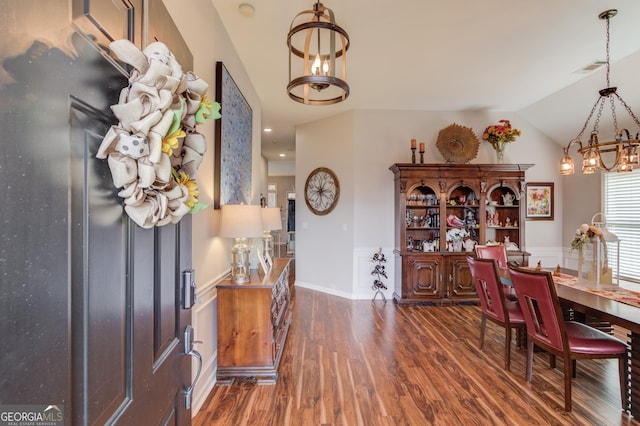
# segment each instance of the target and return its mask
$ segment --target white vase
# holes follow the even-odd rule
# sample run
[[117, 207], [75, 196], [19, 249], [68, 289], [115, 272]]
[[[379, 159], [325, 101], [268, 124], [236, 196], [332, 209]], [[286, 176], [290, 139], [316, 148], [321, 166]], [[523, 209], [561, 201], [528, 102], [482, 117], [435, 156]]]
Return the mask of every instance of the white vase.
[[462, 247], [463, 243], [462, 240], [456, 241], [458, 240], [454, 241], [453, 242], [453, 251], [456, 252], [460, 252], [463, 250]]
[[494, 148], [496, 152], [497, 156], [497, 164], [503, 164], [503, 157], [504, 151], [506, 144], [505, 142], [495, 142], [494, 144]]

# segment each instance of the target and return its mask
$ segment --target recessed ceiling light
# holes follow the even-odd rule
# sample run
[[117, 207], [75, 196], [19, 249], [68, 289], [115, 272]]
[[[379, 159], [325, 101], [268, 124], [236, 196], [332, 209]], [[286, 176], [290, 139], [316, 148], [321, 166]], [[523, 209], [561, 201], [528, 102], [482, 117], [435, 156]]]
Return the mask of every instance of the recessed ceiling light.
[[278, 155], [281, 157], [285, 157], [285, 155], [286, 154], [282, 153]]
[[255, 13], [255, 9], [254, 6], [248, 3], [241, 3], [239, 6], [239, 11], [241, 15], [248, 18], [253, 17]]
[[267, 133], [272, 131], [272, 129], [270, 128], [264, 128], [264, 132], [268, 132]]

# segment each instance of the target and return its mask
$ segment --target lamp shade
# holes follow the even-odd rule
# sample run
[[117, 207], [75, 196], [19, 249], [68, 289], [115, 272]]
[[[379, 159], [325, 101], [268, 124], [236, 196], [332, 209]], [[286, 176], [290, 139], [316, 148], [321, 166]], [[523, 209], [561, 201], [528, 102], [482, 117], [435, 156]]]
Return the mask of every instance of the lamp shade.
[[282, 224], [280, 208], [274, 207], [276, 208], [262, 208], [262, 217], [264, 229], [269, 231], [280, 230], [282, 229]]
[[260, 237], [264, 230], [262, 219], [261, 207], [257, 205], [221, 205], [221, 219], [220, 236], [231, 238], [249, 238]]

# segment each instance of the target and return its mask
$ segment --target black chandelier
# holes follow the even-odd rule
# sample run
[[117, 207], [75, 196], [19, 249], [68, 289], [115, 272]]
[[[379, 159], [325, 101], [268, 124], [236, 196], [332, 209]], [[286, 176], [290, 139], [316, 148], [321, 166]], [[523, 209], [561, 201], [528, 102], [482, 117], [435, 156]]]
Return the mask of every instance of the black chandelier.
[[[580, 147], [576, 150], [582, 157], [582, 174], [593, 174], [598, 169], [608, 172], [615, 170], [619, 172], [629, 172], [639, 164], [638, 147], [640, 143], [640, 122], [629, 106], [617, 93], [617, 87], [611, 87], [610, 83], [609, 22], [617, 13], [617, 9], [611, 9], [598, 14], [599, 18], [606, 21], [606, 81], [607, 87], [599, 91], [599, 96], [581, 130], [577, 137], [569, 142], [564, 151], [564, 155], [561, 161], [561, 175], [569, 175], [574, 173], [574, 163], [572, 157], [568, 155], [570, 147], [575, 144]], [[613, 117], [614, 135], [613, 140], [603, 142], [599, 141], [599, 126], [602, 113], [607, 100], [609, 100], [611, 112]], [[631, 117], [638, 127], [639, 131], [634, 136], [628, 129], [619, 129], [615, 107], [617, 99]], [[597, 109], [597, 113], [594, 126], [587, 145], [583, 146], [581, 139], [584, 132]], [[615, 153], [615, 161], [610, 166], [606, 165], [602, 157], [602, 153]]]
[[[287, 88], [289, 97], [295, 101], [305, 104], [314, 105], [331, 105], [345, 100], [349, 94], [349, 87], [346, 81], [346, 53], [349, 47], [349, 37], [345, 30], [336, 24], [333, 11], [325, 7], [318, 1], [311, 10], [302, 11], [295, 16], [291, 24], [287, 39], [287, 44], [289, 48], [289, 82]], [[311, 14], [310, 20], [305, 22], [302, 18], [308, 18]]]

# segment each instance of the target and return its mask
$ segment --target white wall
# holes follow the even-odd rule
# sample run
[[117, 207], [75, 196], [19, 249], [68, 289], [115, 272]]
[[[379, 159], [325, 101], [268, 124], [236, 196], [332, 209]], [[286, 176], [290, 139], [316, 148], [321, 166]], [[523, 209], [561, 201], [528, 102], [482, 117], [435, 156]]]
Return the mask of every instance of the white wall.
[[[508, 145], [505, 152], [505, 163], [536, 164], [525, 173], [528, 182], [554, 182], [556, 203], [553, 221], [526, 221], [526, 249], [532, 253], [531, 262], [541, 260], [544, 265], [562, 264], [562, 247], [568, 243], [562, 229], [562, 211], [563, 183], [557, 170], [562, 149], [514, 113], [390, 111], [358, 110], [325, 120], [301, 126], [297, 129], [296, 162], [296, 186], [298, 190], [296, 242], [297, 284], [352, 298], [371, 298], [373, 294], [370, 257], [381, 247], [387, 258], [392, 260], [394, 211], [393, 202], [393, 174], [387, 169], [394, 163], [411, 161], [410, 139], [414, 138], [426, 144], [425, 163], [442, 163], [444, 159], [436, 146], [439, 130], [453, 123], [469, 127], [480, 137], [485, 127], [502, 119], [509, 119], [523, 134], [517, 141]], [[314, 216], [304, 204], [304, 183], [310, 171], [319, 166], [327, 166], [335, 171], [341, 183], [341, 197], [337, 208], [327, 216]], [[494, 163], [496, 156], [490, 144], [481, 140], [478, 155], [471, 163]], [[388, 276], [386, 296], [391, 297], [393, 285], [393, 265], [391, 261], [387, 265]], [[352, 279], [347, 275], [340, 277], [335, 271], [352, 272]], [[350, 260], [351, 268], [344, 264]]]
[[287, 160], [285, 161], [270, 161], [268, 165], [268, 176], [291, 176], [295, 175], [295, 166], [296, 162], [293, 160]]
[[[266, 162], [261, 155], [260, 147], [261, 139], [261, 104], [212, 3], [208, 0], [190, 0], [187, 8], [183, 0], [163, 0], [174, 21], [190, 49], [194, 59], [194, 72], [210, 85], [206, 96], [211, 100], [215, 99], [215, 69], [216, 61], [222, 61], [252, 108], [253, 118], [252, 171], [252, 204], [258, 204], [260, 191], [266, 195]], [[198, 303], [193, 310], [193, 326], [195, 330], [195, 339], [203, 342], [195, 348], [203, 355], [203, 371], [194, 392], [192, 414], [195, 415], [215, 383], [217, 348], [217, 308], [215, 284], [229, 273], [230, 249], [232, 241], [217, 237], [219, 225], [219, 211], [211, 207], [193, 216], [193, 266], [196, 271], [196, 280], [198, 287]], [[214, 184], [213, 180], [214, 162], [214, 121], [208, 120], [206, 124], [198, 127], [198, 131], [206, 136], [207, 142], [207, 150], [197, 175], [201, 201], [213, 207]]]
[[[296, 198], [296, 285], [319, 290], [344, 297], [351, 297], [353, 290], [353, 256], [354, 196], [354, 128], [353, 112], [348, 112], [322, 121], [300, 126], [296, 133], [296, 172], [295, 176]], [[308, 209], [304, 200], [304, 188], [306, 179], [310, 172], [318, 167], [329, 167], [337, 176], [340, 187], [339, 200], [334, 210], [327, 215], [317, 216]]]

